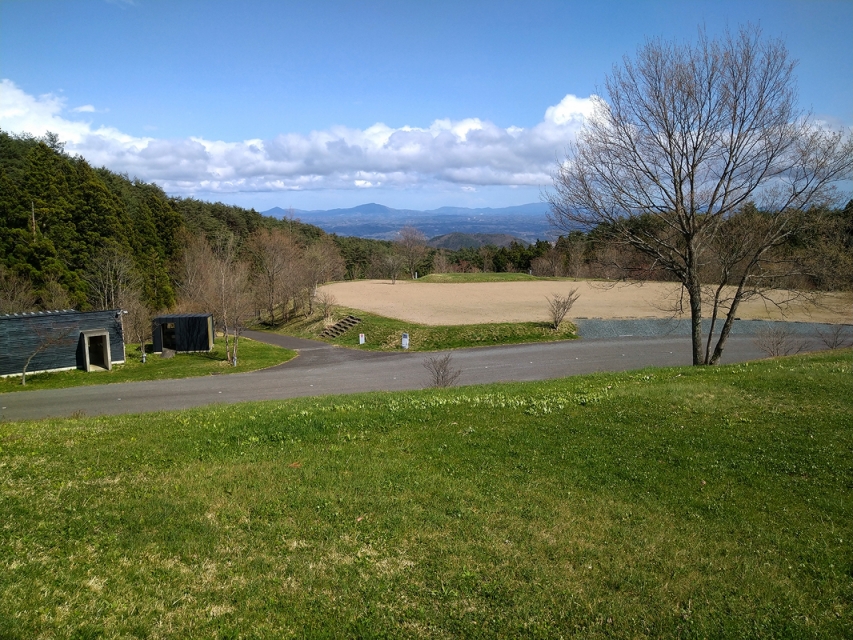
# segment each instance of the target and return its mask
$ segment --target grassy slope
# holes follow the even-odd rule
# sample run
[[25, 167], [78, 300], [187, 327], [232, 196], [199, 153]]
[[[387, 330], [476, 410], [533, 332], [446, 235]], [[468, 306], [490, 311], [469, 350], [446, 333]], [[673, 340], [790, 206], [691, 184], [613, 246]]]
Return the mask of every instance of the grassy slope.
[[20, 376], [0, 378], [0, 393], [27, 390], [46, 389], [148, 380], [173, 379], [216, 374], [240, 373], [262, 369], [288, 361], [295, 356], [296, 352], [242, 338], [238, 344], [238, 367], [231, 367], [225, 360], [224, 342], [219, 337], [211, 353], [177, 354], [171, 359], [163, 359], [158, 355], [148, 355], [147, 363], [142, 365], [139, 345], [126, 347], [126, 364], [117, 365], [110, 371], [93, 372], [89, 373], [79, 370], [29, 375], [25, 386], [20, 385]]
[[288, 635], [446, 637], [851, 637], [853, 630], [851, 544], [853, 539], [851, 354], [850, 350], [726, 367], [667, 369], [452, 390], [307, 399], [150, 415], [0, 424], [0, 637], [280, 637]]
[[[401, 340], [403, 332], [410, 333], [410, 351], [433, 351], [445, 349], [573, 339], [577, 337], [573, 323], [564, 322], [557, 333], [545, 322], [503, 323], [447, 326], [429, 326], [385, 317], [354, 309], [339, 307], [335, 318], [342, 318], [350, 313], [363, 321], [337, 338], [320, 338], [319, 334], [325, 326], [317, 315], [307, 319], [300, 317], [283, 326], [279, 331], [288, 335], [312, 339], [320, 339], [333, 344], [370, 351], [390, 351], [401, 350]], [[365, 345], [359, 345], [359, 333], [365, 333]]]
[[481, 272], [477, 273], [461, 273], [431, 274], [420, 278], [413, 282], [434, 283], [464, 283], [497, 282], [531, 281], [538, 280], [552, 280], [556, 278], [548, 278], [532, 276], [524, 273], [508, 273]]

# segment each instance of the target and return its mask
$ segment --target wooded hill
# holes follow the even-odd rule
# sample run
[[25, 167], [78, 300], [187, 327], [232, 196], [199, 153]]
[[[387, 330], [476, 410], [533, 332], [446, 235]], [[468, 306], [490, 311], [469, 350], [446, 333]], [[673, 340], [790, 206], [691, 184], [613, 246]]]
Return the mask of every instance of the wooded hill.
[[260, 228], [286, 228], [307, 242], [325, 235], [320, 228], [295, 221], [279, 221], [263, 216], [253, 209], [167, 196], [160, 187], [101, 168], [93, 168], [84, 158], [68, 155], [54, 133], [39, 138], [0, 131], [0, 269], [3, 277], [16, 277], [29, 282], [40, 305], [50, 307], [49, 300], [64, 298], [68, 306], [84, 310], [90, 306], [89, 289], [84, 277], [99, 251], [112, 247], [132, 257], [141, 280], [145, 301], [154, 309], [170, 308], [175, 302], [175, 273], [186, 235], [203, 234], [212, 240], [230, 232], [241, 240]]

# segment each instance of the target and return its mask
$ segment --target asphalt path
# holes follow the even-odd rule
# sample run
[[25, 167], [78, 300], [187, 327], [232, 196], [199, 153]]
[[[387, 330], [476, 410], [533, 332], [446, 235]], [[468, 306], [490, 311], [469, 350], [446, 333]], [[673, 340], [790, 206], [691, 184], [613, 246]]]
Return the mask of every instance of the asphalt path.
[[[110, 384], [62, 389], [0, 393], [0, 420], [18, 420], [87, 415], [130, 414], [190, 408], [215, 404], [377, 391], [399, 391], [425, 388], [431, 380], [422, 363], [433, 354], [367, 352], [273, 334], [248, 331], [246, 337], [296, 350], [299, 355], [288, 363], [256, 372], [171, 380]], [[512, 381], [544, 380], [603, 371], [623, 371], [655, 366], [690, 365], [690, 337], [676, 336], [647, 338], [624, 336], [610, 339], [579, 340], [453, 350], [452, 367], [461, 370], [459, 385]], [[740, 362], [764, 357], [751, 336], [730, 336], [722, 363]]]

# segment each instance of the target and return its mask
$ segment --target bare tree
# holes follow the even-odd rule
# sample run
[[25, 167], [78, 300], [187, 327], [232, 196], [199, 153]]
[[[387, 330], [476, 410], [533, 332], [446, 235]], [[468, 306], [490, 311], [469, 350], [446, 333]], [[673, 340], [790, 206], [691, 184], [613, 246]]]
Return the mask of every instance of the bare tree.
[[419, 266], [428, 252], [427, 241], [426, 235], [416, 228], [411, 226], [405, 226], [398, 233], [398, 238], [395, 242], [399, 254], [401, 255], [404, 266], [409, 273], [410, 277], [414, 279]]
[[97, 309], [102, 310], [123, 308], [129, 300], [138, 295], [142, 283], [133, 260], [127, 251], [115, 244], [110, 244], [99, 249], [91, 259], [83, 278], [89, 287], [91, 305]]
[[[604, 97], [596, 98], [595, 111], [553, 176], [554, 191], [547, 194], [553, 225], [569, 231], [580, 226], [608, 225], [618, 240], [649, 256], [648, 268], [665, 270], [683, 284], [689, 302], [692, 330], [692, 357], [694, 365], [718, 363], [741, 301], [761, 287], [768, 260], [793, 234], [812, 222], [817, 207], [829, 207], [834, 201], [833, 183], [850, 175], [853, 158], [853, 142], [849, 134], [823, 129], [797, 110], [793, 63], [782, 41], [763, 40], [759, 28], [747, 27], [714, 41], [701, 32], [696, 45], [677, 45], [653, 39], [639, 50], [635, 60], [625, 59], [604, 82]], [[715, 286], [726, 299], [712, 306], [711, 325], [719, 314], [725, 318], [712, 352], [713, 332], [702, 350], [703, 294], [707, 285]], [[755, 202], [763, 223], [757, 228], [730, 224], [750, 202]], [[713, 282], [703, 280], [710, 264], [727, 261], [731, 264], [716, 271], [725, 275]], [[719, 237], [736, 232], [727, 257], [721, 261]]]
[[829, 349], [837, 349], [846, 348], [853, 345], [853, 332], [850, 325], [837, 324], [823, 330], [817, 329], [818, 336], [822, 343]]
[[57, 279], [53, 276], [49, 276], [46, 280], [40, 295], [41, 301], [41, 307], [46, 310], [62, 310], [70, 308], [72, 305], [67, 291]]
[[214, 308], [212, 302], [215, 297], [211, 293], [214, 287], [212, 267], [214, 260], [214, 254], [206, 238], [202, 235], [188, 235], [183, 239], [184, 247], [183, 258], [179, 271], [178, 296], [180, 308], [186, 311], [197, 312], [209, 312]]
[[552, 327], [556, 332], [569, 311], [580, 296], [576, 288], [572, 288], [566, 295], [554, 294], [551, 298], [547, 298], [552, 325]]
[[443, 251], [439, 251], [434, 254], [432, 264], [432, 272], [437, 274], [450, 273], [452, 270], [452, 266], [446, 255]]
[[146, 363], [146, 354], [145, 343], [151, 337], [152, 325], [152, 312], [145, 303], [140, 295], [134, 298], [127, 300], [124, 308], [122, 317], [123, 331], [131, 343], [136, 343], [140, 344], [141, 359], [142, 363]]
[[454, 385], [461, 374], [461, 370], [454, 369], [452, 365], [452, 356], [450, 352], [443, 355], [431, 356], [424, 360], [423, 365], [428, 371], [430, 378], [430, 387], [449, 387]]
[[531, 270], [534, 275], [538, 276], [559, 277], [564, 275], [565, 253], [555, 246], [551, 246], [543, 255], [534, 259], [531, 263]]
[[[225, 344], [226, 358], [233, 366], [237, 366], [237, 349], [240, 335], [251, 312], [251, 294], [248, 265], [238, 259], [237, 242], [232, 233], [219, 239], [213, 250], [211, 300], [214, 306], [214, 315], [223, 333]], [[233, 342], [228, 341], [233, 333]]]
[[302, 251], [292, 239], [292, 234], [279, 230], [258, 229], [247, 241], [247, 250], [253, 261], [254, 280], [259, 301], [267, 311], [270, 324], [276, 324], [276, 309], [281, 308], [283, 317], [288, 288], [288, 280], [292, 273], [295, 254]]
[[36, 297], [30, 280], [8, 270], [0, 264], [0, 314], [6, 314], [19, 313], [32, 310], [36, 302]]
[[68, 337], [80, 329], [76, 325], [70, 324], [45, 326], [30, 321], [29, 326], [31, 333], [36, 336], [37, 340], [35, 348], [31, 351], [24, 364], [21, 375], [21, 385], [25, 387], [26, 383], [27, 370], [34, 358], [40, 353], [55, 346], [68, 342]]
[[755, 340], [758, 347], [770, 357], [774, 357], [785, 356], [799, 353], [806, 348], [806, 344], [804, 340], [796, 337], [794, 333], [779, 324], [775, 324], [761, 330], [757, 335]]
[[556, 247], [563, 255], [563, 263], [567, 273], [571, 277], [576, 278], [580, 277], [581, 270], [584, 265], [587, 243], [587, 239], [586, 235], [578, 231], [572, 231], [566, 236], [561, 236], [557, 242]]
[[372, 261], [371, 271], [379, 274], [390, 279], [392, 284], [396, 284], [396, 280], [405, 265], [404, 257], [393, 248], [385, 253], [375, 255]]
[[232, 266], [230, 272], [230, 293], [228, 314], [232, 320], [233, 334], [233, 341], [230, 362], [235, 368], [238, 364], [238, 350], [239, 340], [252, 314], [252, 294], [250, 276], [250, 267], [246, 262], [236, 261]]
[[309, 288], [308, 296], [309, 302], [308, 314], [313, 314], [313, 303], [317, 296], [317, 287], [324, 283], [344, 278], [346, 270], [346, 264], [337, 246], [331, 238], [326, 237], [315, 242], [306, 248], [304, 255], [305, 271]]
[[334, 295], [333, 295], [327, 291], [320, 291], [316, 296], [317, 305], [319, 308], [324, 320], [328, 320], [332, 317], [337, 306], [337, 300]]

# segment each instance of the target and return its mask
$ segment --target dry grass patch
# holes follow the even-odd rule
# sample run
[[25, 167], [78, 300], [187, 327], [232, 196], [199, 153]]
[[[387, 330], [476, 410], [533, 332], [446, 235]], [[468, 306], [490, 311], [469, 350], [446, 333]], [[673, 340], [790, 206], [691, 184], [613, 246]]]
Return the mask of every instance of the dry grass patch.
[[[633, 318], [648, 317], [663, 318], [670, 317], [681, 288], [674, 283], [605, 283], [598, 281], [575, 281], [568, 278], [509, 282], [430, 283], [415, 281], [399, 281], [393, 285], [384, 280], [349, 281], [325, 285], [322, 290], [332, 294], [342, 306], [366, 311], [383, 316], [429, 325], [454, 325], [496, 323], [546, 322], [550, 320], [546, 298], [555, 294], [566, 295], [576, 287], [580, 296], [568, 317]], [[784, 313], [773, 305], [760, 300], [750, 300], [741, 304], [739, 318], [748, 319], [789, 320], [836, 323], [850, 322], [853, 293], [829, 293], [820, 297], [820, 306], [811, 306], [795, 302], [783, 306]], [[791, 296], [784, 291], [775, 295], [780, 303]]]

